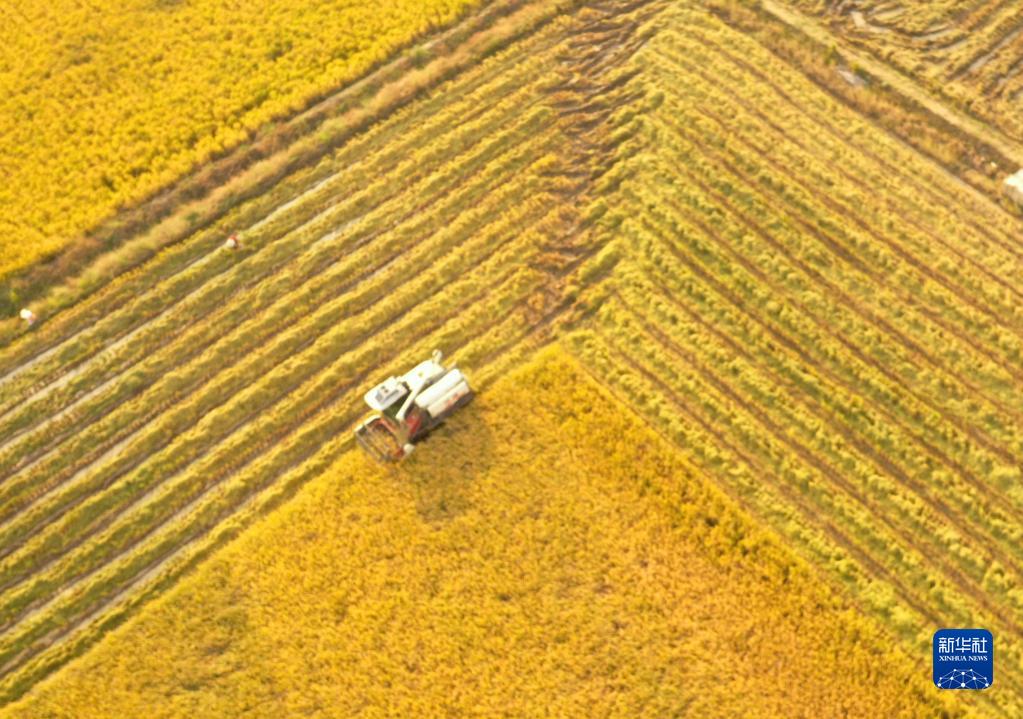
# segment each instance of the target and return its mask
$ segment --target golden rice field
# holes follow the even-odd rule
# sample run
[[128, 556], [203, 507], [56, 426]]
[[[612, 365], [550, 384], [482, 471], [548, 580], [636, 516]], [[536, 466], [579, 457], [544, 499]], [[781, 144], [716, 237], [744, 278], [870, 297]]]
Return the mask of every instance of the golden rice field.
[[312, 98], [358, 77], [419, 35], [446, 24], [478, 3], [473, 0], [393, 0], [383, 4], [333, 0], [317, 3], [211, 0], [135, 0], [84, 4], [71, 0], [36, 2], [13, 0], [0, 5], [0, 234], [0, 277], [56, 252], [109, 215], [150, 194], [217, 154], [248, 138], [265, 123], [302, 107]]
[[1023, 123], [1019, 110], [1023, 92], [1023, 15], [1017, 2], [1010, 0], [904, 0], [897, 2], [875, 0], [847, 3], [817, 0], [789, 0], [790, 4], [824, 19], [840, 36], [874, 53], [903, 71], [920, 79], [934, 91], [951, 99], [1018, 140], [1023, 140]]
[[[671, 716], [681, 708], [697, 716], [898, 716], [931, 719], [943, 711], [937, 696], [906, 688], [917, 672], [905, 654], [881, 640], [878, 626], [841, 603], [812, 571], [685, 465], [677, 449], [653, 433], [558, 348], [497, 380], [456, 426], [450, 424], [394, 473], [351, 451], [306, 485], [291, 503], [266, 519], [54, 680], [42, 684], [31, 700], [11, 708], [10, 717], [241, 716], [461, 716]], [[849, 676], [874, 687], [870, 694], [847, 691]], [[436, 453], [457, 459], [446, 464], [432, 461]]]
[[[1020, 219], [831, 95], [761, 44], [697, 2], [595, 0], [579, 3], [376, 123], [322, 158], [17, 337], [0, 350], [0, 690], [8, 716], [230, 715], [258, 707], [268, 715], [457, 714], [482, 701], [528, 716], [555, 702], [564, 715], [662, 716], [672, 709], [700, 716], [1021, 716], [1023, 672], [1023, 381]], [[386, 375], [403, 371], [438, 346], [468, 372], [480, 396], [392, 475], [349, 452], [363, 393]], [[931, 636], [938, 627], [990, 628], [998, 641], [997, 681], [984, 692], [938, 692], [930, 678]], [[819, 680], [783, 696], [754, 670], [779, 645]], [[892, 672], [856, 694], [833, 678], [880, 662]], [[716, 647], [688, 676], [678, 662], [703, 641]], [[623, 633], [625, 660], [608, 653], [609, 632]], [[725, 667], [742, 667], [722, 687], [705, 680]], [[231, 231], [243, 238], [237, 253], [221, 248]], [[609, 571], [621, 578], [606, 594], [597, 581]], [[806, 648], [802, 622], [821, 643]], [[388, 676], [387, 693], [370, 677]]]

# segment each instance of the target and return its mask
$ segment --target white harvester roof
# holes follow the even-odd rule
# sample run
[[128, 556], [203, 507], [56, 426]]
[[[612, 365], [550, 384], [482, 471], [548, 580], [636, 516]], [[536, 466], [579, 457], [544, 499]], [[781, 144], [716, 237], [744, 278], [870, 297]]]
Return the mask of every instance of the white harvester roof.
[[404, 375], [400, 377], [391, 377], [372, 389], [364, 395], [364, 400], [373, 411], [382, 411], [407, 395], [409, 391], [417, 393], [424, 387], [435, 381], [445, 373], [445, 367], [431, 359], [422, 362]]
[[364, 396], [364, 400], [370, 408], [376, 411], [382, 411], [404, 396], [408, 392], [396, 377], [390, 377], [379, 385], [367, 392]]
[[404, 375], [402, 379], [412, 392], [416, 392], [435, 381], [444, 374], [445, 370], [443, 366], [431, 358], [422, 362]]

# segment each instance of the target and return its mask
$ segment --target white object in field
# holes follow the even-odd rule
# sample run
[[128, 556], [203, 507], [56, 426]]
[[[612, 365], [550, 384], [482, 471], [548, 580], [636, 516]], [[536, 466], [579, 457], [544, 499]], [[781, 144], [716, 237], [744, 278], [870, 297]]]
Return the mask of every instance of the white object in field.
[[375, 411], [382, 411], [389, 407], [402, 397], [407, 392], [396, 377], [390, 377], [379, 385], [367, 392], [364, 396], [364, 400], [371, 409]]
[[240, 245], [238, 238], [236, 234], [231, 234], [225, 243], [225, 247], [232, 250], [237, 249]]
[[37, 318], [34, 312], [27, 308], [24, 308], [20, 311], [19, 316], [30, 325], [34, 323]]
[[444, 374], [445, 368], [439, 364], [439, 356], [435, 354], [435, 358], [422, 362], [404, 375], [397, 377], [392, 376], [365, 394], [364, 399], [369, 407], [376, 411], [383, 411], [405, 396], [410, 392], [415, 395]]
[[415, 400], [415, 404], [429, 413], [431, 417], [438, 417], [453, 406], [457, 401], [469, 393], [469, 387], [460, 370], [452, 369], [438, 381], [418, 395]]
[[1017, 202], [1023, 205], [1023, 169], [1015, 174], [1007, 178], [1004, 183], [1004, 190], [1006, 194]]
[[446, 367], [442, 363], [442, 354], [436, 350], [430, 359], [422, 362], [403, 375], [390, 377], [366, 393], [363, 399], [376, 414], [367, 417], [355, 430], [355, 439], [371, 456], [383, 462], [398, 461], [413, 451], [415, 442], [430, 432], [456, 408], [470, 401], [474, 395], [467, 378], [452, 364]]
[[867, 83], [865, 79], [855, 72], [843, 67], [837, 69], [837, 73], [851, 86], [856, 87], [863, 87], [867, 85]]

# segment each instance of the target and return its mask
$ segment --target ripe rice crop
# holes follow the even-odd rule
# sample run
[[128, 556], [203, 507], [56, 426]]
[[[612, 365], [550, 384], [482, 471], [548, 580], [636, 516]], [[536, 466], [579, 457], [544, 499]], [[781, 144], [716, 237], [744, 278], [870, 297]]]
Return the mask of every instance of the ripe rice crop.
[[310, 99], [359, 76], [422, 33], [449, 23], [477, 3], [472, 0], [402, 0], [385, 4], [356, 2], [303, 3], [148, 0], [88, 5], [65, 1], [14, 4], [1, 10], [0, 47], [0, 148], [4, 181], [0, 185], [0, 277], [51, 254], [122, 207], [139, 200], [217, 154], [245, 140], [264, 123], [302, 107]]
[[[127, 617], [139, 617], [123, 636], [178, 619], [205, 589], [138, 609], [307, 483], [332, 504], [354, 503], [369, 512], [370, 486], [390, 492], [388, 513], [404, 500], [454, 523], [473, 508], [467, 479], [478, 449], [496, 485], [511, 482], [508, 465], [534, 472], [528, 457], [564, 462], [574, 442], [592, 448], [613, 444], [603, 427], [616, 427], [645, 446], [656, 441], [627, 424], [629, 406], [679, 452], [663, 472], [636, 465], [633, 483], [657, 485], [660, 498], [714, 486], [677, 520], [726, 568], [756, 523], [785, 543], [783, 566], [810, 564], [853, 624], [878, 628], [920, 691], [932, 689], [920, 665], [938, 626], [985, 626], [999, 637], [997, 687], [1023, 682], [1023, 293], [1015, 280], [1023, 269], [1019, 219], [818, 87], [794, 67], [699, 5], [637, 0], [582, 2], [353, 137], [315, 166], [295, 170], [267, 194], [232, 207], [217, 223], [193, 233], [0, 349], [0, 693], [13, 700], [62, 665], [54, 680], [85, 703], [96, 697], [88, 676], [117, 661], [116, 641], [70, 663]], [[407, 369], [436, 346], [458, 360], [480, 390], [480, 404], [410, 459], [409, 471], [438, 471], [440, 496], [417, 496], [417, 484], [390, 480], [347, 453], [362, 397], [379, 379]], [[590, 402], [598, 445], [587, 445], [563, 407], [531, 404], [499, 381], [539, 347], [556, 339], [579, 363], [569, 371], [562, 359], [530, 369], [528, 386], [548, 393], [544, 372], [572, 384], [579, 370], [618, 398], [604, 412], [605, 394]], [[989, 691], [958, 698], [949, 715], [1016, 716], [1023, 710], [1012, 691]], [[308, 542], [372, 541], [356, 518], [320, 529]], [[277, 584], [325, 581], [313, 565], [306, 573], [259, 553]], [[586, 466], [613, 466], [611, 494], [630, 490], [624, 469], [632, 455], [591, 456]], [[756, 551], [748, 560], [786, 597], [792, 578]], [[234, 571], [218, 558], [200, 570], [192, 587], [209, 586]], [[302, 682], [293, 653], [275, 681]], [[408, 677], [389, 654], [374, 655], [395, 677]], [[562, 432], [546, 436], [536, 421], [568, 422]], [[330, 654], [323, 663], [352, 670], [353, 658]], [[227, 234], [241, 233], [241, 250], [222, 249]], [[288, 531], [280, 510], [263, 526]], [[571, 531], [550, 527], [552, 542], [569, 541]], [[416, 531], [410, 509], [395, 533]], [[701, 514], [703, 499], [730, 514]], [[51, 702], [56, 695], [41, 687], [32, 701]], [[195, 647], [182, 647], [182, 665], [191, 666]], [[442, 664], [430, 665], [446, 696]], [[110, 702], [129, 701], [127, 683]]]
[[[772, 536], [754, 527], [730, 501], [681, 462], [678, 454], [554, 347], [498, 381], [394, 473], [350, 452], [303, 488], [293, 502], [267, 519], [75, 664], [4, 715], [13, 717], [213, 716], [353, 715], [368, 706], [381, 715], [426, 717], [470, 713], [523, 716], [664, 716], [681, 706], [700, 716], [880, 715], [931, 718], [943, 710], [932, 693], [905, 690], [917, 670], [904, 654], [878, 639], [876, 626], [846, 607]], [[869, 693], [848, 690], [852, 678]]]
[[[701, 13], [681, 10], [636, 56], [635, 94], [646, 96], [648, 112], [632, 120], [640, 150], [616, 165], [604, 182], [615, 190], [602, 223], [618, 262], [594, 295], [590, 334], [577, 335], [575, 352], [694, 455], [702, 468], [764, 521], [775, 526], [885, 618], [888, 628], [925, 653], [936, 625], [996, 625], [1005, 639], [1012, 672], [1021, 651], [1014, 638], [1023, 618], [1020, 587], [1023, 506], [1018, 461], [1023, 446], [1018, 289], [1010, 279], [1023, 260], [1014, 238], [1019, 223], [986, 199], [962, 193], [954, 180], [825, 95], [760, 46]], [[992, 700], [1016, 708], [1017, 699], [1005, 693]]]

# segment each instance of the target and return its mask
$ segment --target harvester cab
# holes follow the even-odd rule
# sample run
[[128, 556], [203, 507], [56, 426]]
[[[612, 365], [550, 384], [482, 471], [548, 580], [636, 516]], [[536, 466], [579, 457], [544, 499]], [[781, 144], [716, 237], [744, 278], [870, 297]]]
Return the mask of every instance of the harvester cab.
[[389, 378], [366, 393], [365, 402], [373, 412], [355, 429], [355, 437], [361, 447], [377, 460], [384, 462], [399, 461], [413, 451], [415, 442], [423, 438], [457, 409], [472, 400], [474, 394], [462, 372], [453, 365], [446, 367], [442, 364], [442, 353], [435, 349], [431, 358], [421, 363], [402, 376]]

